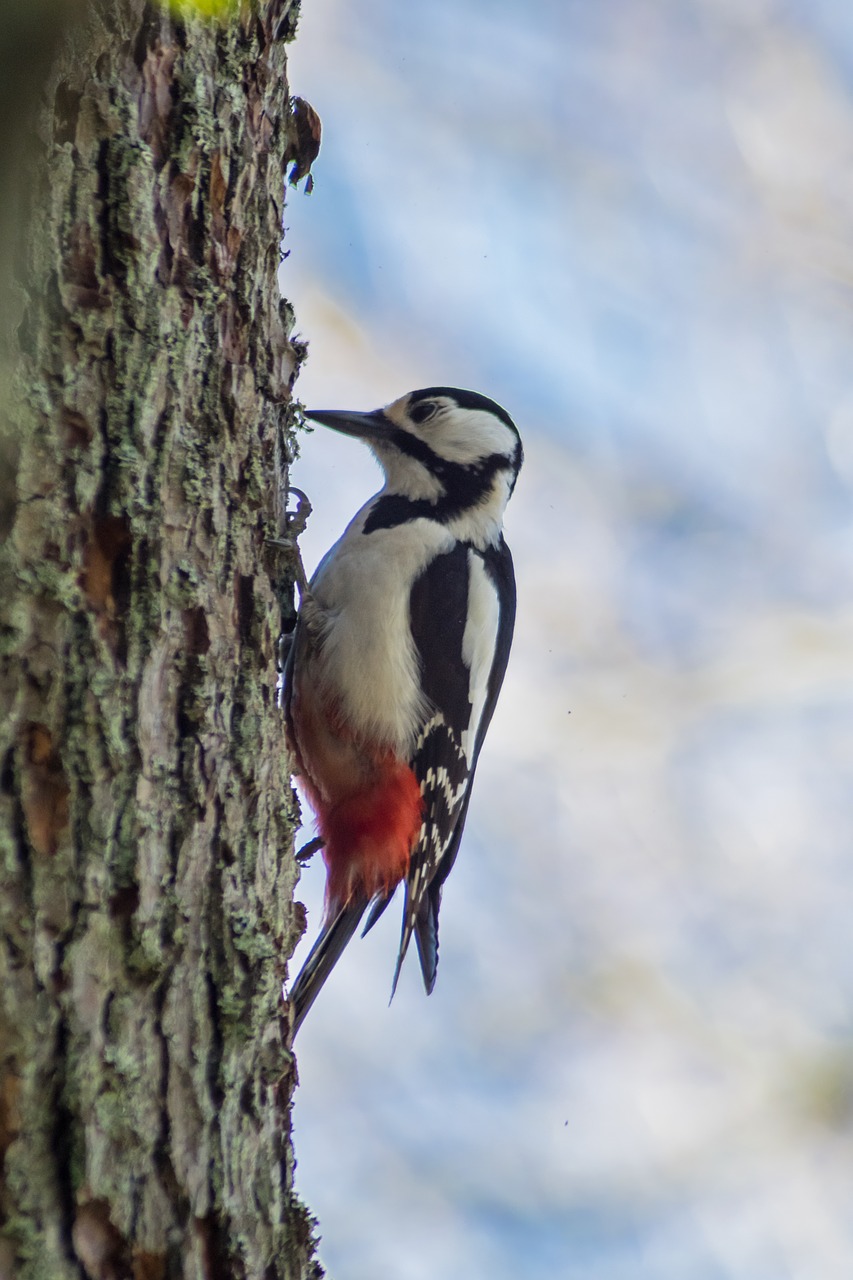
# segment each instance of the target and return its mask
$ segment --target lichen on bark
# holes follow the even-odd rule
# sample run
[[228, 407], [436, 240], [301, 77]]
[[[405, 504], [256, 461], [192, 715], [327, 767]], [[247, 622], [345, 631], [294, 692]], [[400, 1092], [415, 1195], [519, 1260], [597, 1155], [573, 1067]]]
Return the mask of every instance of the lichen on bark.
[[208, 25], [135, 0], [93, 3], [64, 42], [50, 76], [28, 167], [28, 230], [17, 270], [18, 358], [4, 449], [4, 536], [0, 563], [0, 1274], [42, 1279], [78, 1276], [300, 1278], [317, 1275], [309, 1217], [293, 1197], [289, 1107], [295, 1075], [280, 984], [302, 922], [294, 905], [293, 798], [276, 689], [275, 655], [289, 564], [275, 545], [278, 490], [275, 459], [290, 452], [292, 389], [302, 352], [291, 336], [292, 315], [277, 286], [289, 115], [285, 46], [296, 22], [289, 0], [243, 5], [233, 23]]

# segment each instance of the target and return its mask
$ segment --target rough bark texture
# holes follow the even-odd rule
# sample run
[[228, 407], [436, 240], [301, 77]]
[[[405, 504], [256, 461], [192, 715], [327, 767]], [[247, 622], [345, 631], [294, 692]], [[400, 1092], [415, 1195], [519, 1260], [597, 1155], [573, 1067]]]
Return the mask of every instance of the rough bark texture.
[[0, 516], [0, 1175], [0, 1278], [250, 1277], [254, 1280], [315, 1276], [310, 1220], [293, 1198], [289, 1114], [294, 1071], [280, 995], [284, 966], [302, 926], [293, 905], [292, 792], [276, 692], [275, 652], [289, 564], [276, 546], [276, 458], [287, 453], [290, 392], [301, 354], [289, 337], [292, 318], [276, 287], [289, 116], [284, 45], [296, 20], [290, 0], [248, 6], [229, 24], [181, 23], [141, 0], [101, 0], [66, 41], [51, 74], [28, 182], [32, 214], [17, 296], [20, 351], [13, 433], [3, 441]]

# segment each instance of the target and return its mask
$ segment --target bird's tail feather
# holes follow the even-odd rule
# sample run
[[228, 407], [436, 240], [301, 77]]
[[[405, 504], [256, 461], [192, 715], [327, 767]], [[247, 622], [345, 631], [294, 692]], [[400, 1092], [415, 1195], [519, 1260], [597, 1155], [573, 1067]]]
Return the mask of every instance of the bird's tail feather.
[[415, 921], [415, 937], [426, 994], [431, 994], [435, 985], [438, 965], [438, 907], [429, 894], [423, 900]]
[[364, 938], [370, 931], [387, 908], [394, 895], [393, 890], [392, 893], [379, 898], [374, 901], [367, 921], [360, 937]]
[[415, 937], [425, 990], [430, 995], [435, 985], [438, 961], [438, 908], [440, 901], [440, 890], [435, 898], [428, 892], [421, 895], [418, 901], [412, 899], [407, 885], [402, 928], [397, 961], [392, 985], [391, 1000], [393, 1000], [404, 960], [413, 936]]
[[294, 1010], [294, 1036], [298, 1030], [305, 1016], [343, 951], [355, 932], [367, 906], [367, 900], [361, 900], [341, 908], [324, 924], [320, 934], [297, 977], [289, 996], [290, 1002]]

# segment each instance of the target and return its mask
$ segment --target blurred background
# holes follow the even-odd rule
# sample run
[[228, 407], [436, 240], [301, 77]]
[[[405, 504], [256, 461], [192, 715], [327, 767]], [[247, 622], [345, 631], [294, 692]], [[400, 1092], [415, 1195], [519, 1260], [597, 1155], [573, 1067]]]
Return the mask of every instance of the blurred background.
[[[365, 942], [354, 940], [301, 1031], [295, 1126], [298, 1190], [320, 1219], [321, 1257], [334, 1280], [574, 1280], [848, 1280], [853, 1274], [853, 593], [853, 94], [853, 9], [843, 0], [441, 0], [414, 6], [391, 0], [306, 0], [291, 64], [292, 89], [319, 110], [325, 129], [314, 194], [290, 193], [282, 281], [311, 354], [297, 391], [308, 407], [370, 409], [431, 383], [474, 388], [502, 402], [521, 428], [528, 458], [506, 520], [519, 581], [520, 615], [507, 682], [482, 758], [462, 852], [444, 895], [439, 985], [427, 1001], [413, 955], [387, 1008], [399, 928], [398, 903]], [[293, 478], [316, 504], [302, 548], [309, 571], [380, 480], [364, 447], [319, 429], [304, 438]], [[324, 875], [318, 859], [300, 885], [310, 924], [294, 973], [319, 925]]]

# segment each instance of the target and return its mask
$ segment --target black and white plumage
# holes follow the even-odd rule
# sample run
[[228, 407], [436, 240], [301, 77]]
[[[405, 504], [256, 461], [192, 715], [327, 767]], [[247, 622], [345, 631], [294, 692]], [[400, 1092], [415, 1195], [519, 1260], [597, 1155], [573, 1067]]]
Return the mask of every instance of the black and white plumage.
[[515, 618], [515, 588], [512, 560], [502, 532], [502, 518], [522, 461], [522, 445], [510, 416], [492, 400], [467, 390], [433, 387], [414, 392], [373, 413], [311, 411], [307, 417], [367, 442], [385, 471], [385, 487], [362, 508], [321, 563], [303, 599], [285, 676], [285, 711], [300, 780], [316, 814], [327, 868], [326, 909], [322, 931], [291, 992], [297, 1027], [369, 905], [368, 930], [385, 909], [401, 879], [405, 884], [405, 907], [394, 985], [413, 934], [427, 991], [434, 987], [438, 956], [438, 920], [442, 888], [457, 856], [478, 759], [506, 669]]

